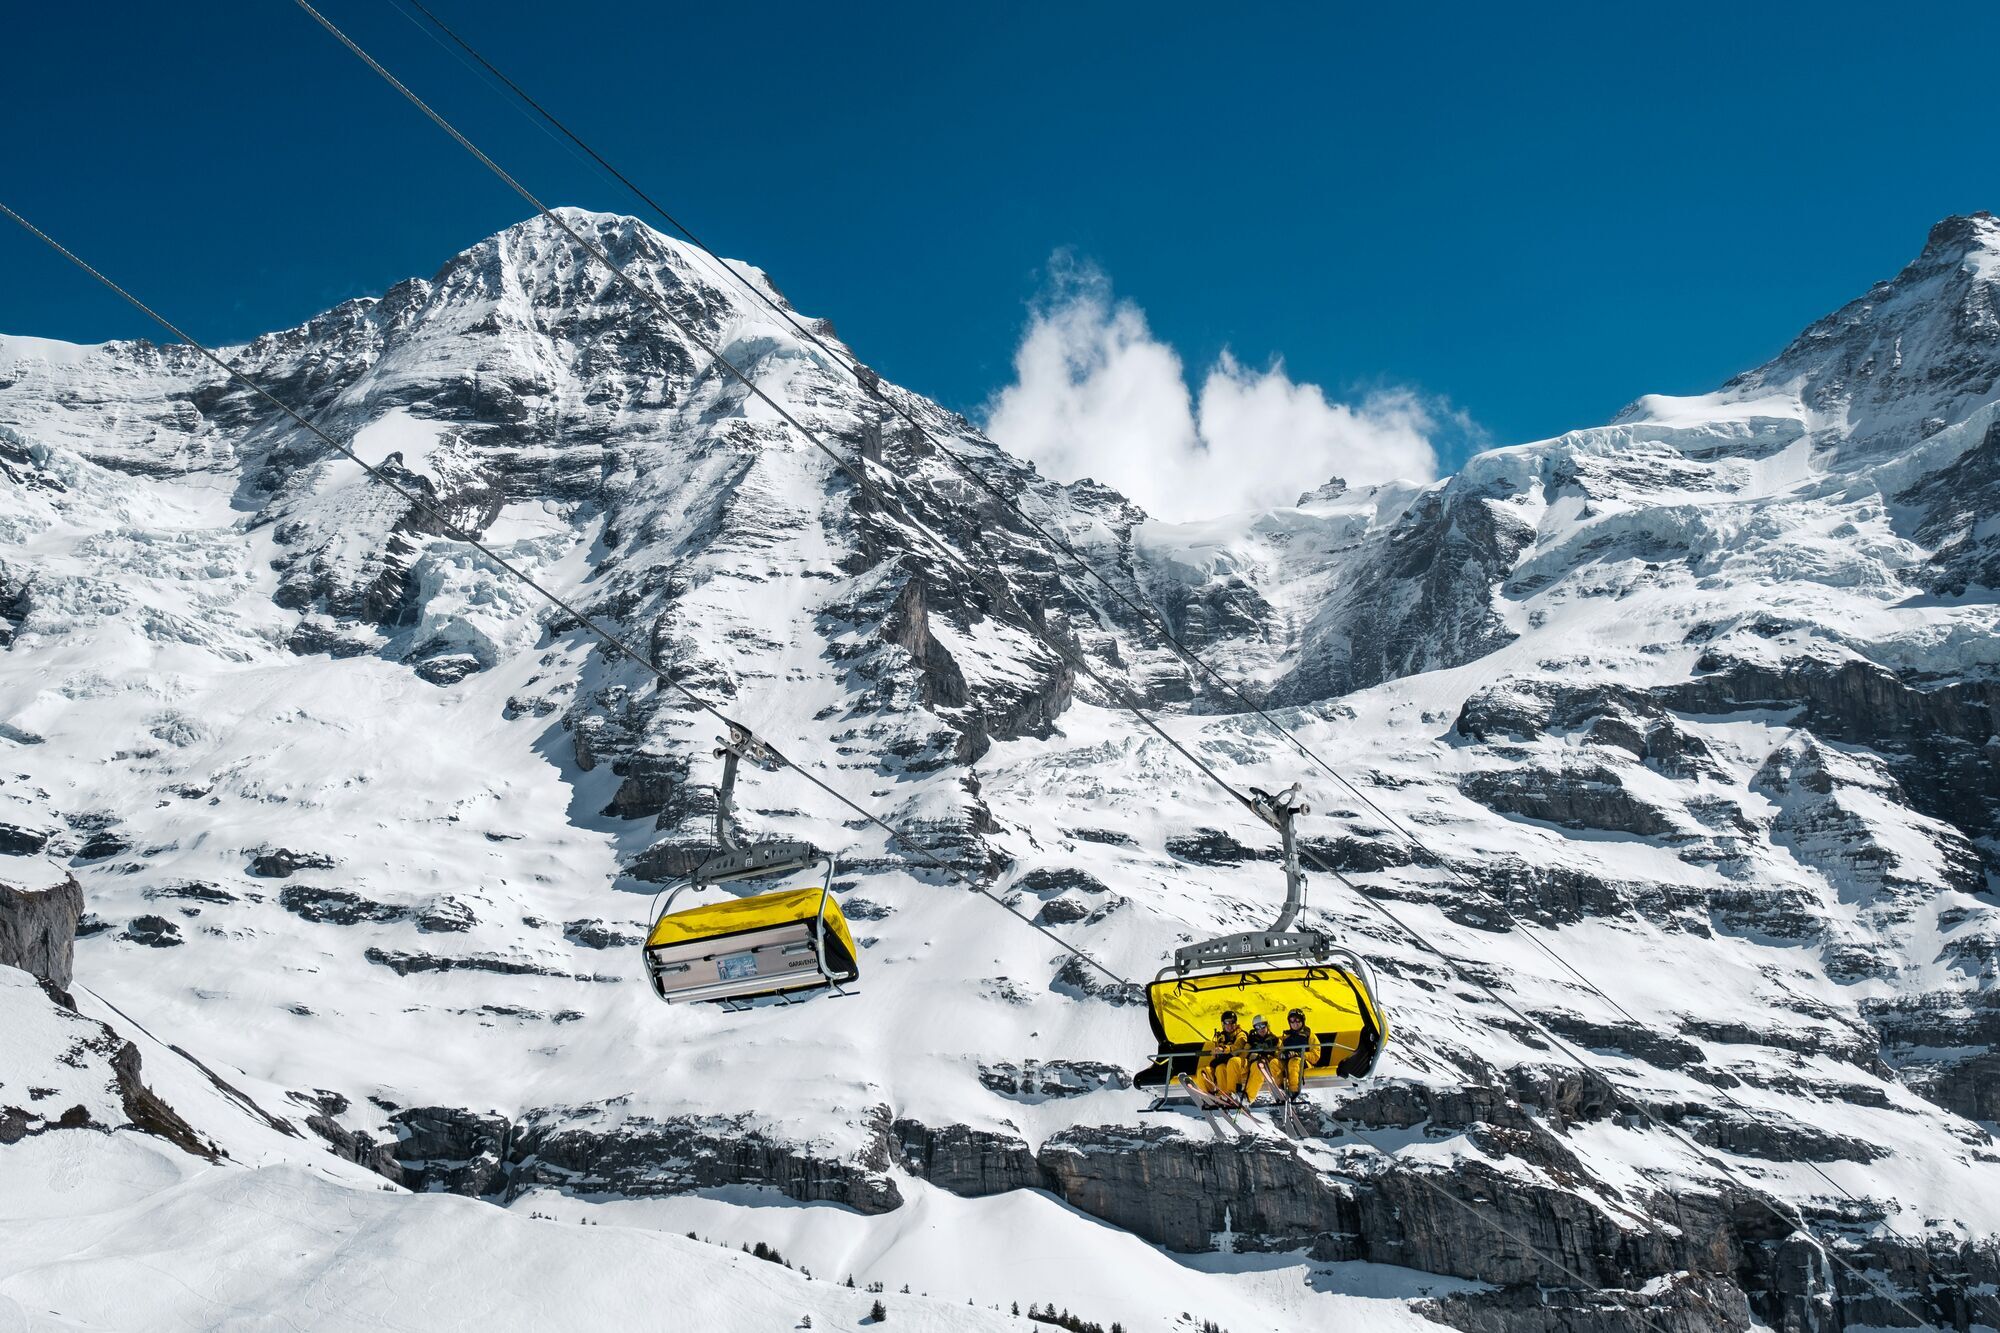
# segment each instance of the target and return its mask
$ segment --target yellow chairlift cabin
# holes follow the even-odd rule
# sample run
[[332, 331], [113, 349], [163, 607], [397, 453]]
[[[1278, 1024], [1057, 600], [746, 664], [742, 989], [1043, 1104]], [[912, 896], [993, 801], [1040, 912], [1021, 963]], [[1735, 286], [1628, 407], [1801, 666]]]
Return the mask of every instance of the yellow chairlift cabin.
[[1230, 935], [1181, 947], [1147, 988], [1150, 1024], [1159, 1047], [1150, 1067], [1135, 1077], [1135, 1084], [1161, 1089], [1148, 1110], [1174, 1109], [1176, 1091], [1187, 1097], [1180, 1105], [1201, 1109], [1190, 1086], [1205, 1049], [1221, 1029], [1223, 1013], [1234, 1010], [1246, 1035], [1255, 1015], [1265, 1015], [1286, 1047], [1298, 1044], [1286, 1036], [1285, 1015], [1300, 1009], [1318, 1050], [1308, 1060], [1301, 1051], [1300, 1083], [1368, 1077], [1388, 1040], [1389, 1031], [1372, 968], [1356, 952], [1337, 945], [1325, 931], [1292, 929], [1304, 901], [1306, 878], [1299, 865], [1293, 820], [1307, 810], [1296, 785], [1276, 796], [1251, 788], [1258, 813], [1281, 833], [1287, 884], [1286, 903], [1269, 930]]
[[[739, 761], [745, 754], [771, 767], [786, 762], [745, 728], [731, 722], [729, 736], [714, 752], [725, 761], [719, 789], [715, 839], [722, 850], [668, 890], [643, 946], [646, 969], [656, 994], [667, 1003], [715, 1002], [733, 1007], [769, 997], [785, 1002], [825, 988], [844, 995], [859, 978], [858, 950], [832, 890], [836, 858], [801, 840], [766, 840], [743, 845], [734, 824], [733, 791]], [[685, 895], [716, 887], [787, 878], [818, 864], [820, 871], [806, 886], [785, 888], [674, 911], [675, 903]]]

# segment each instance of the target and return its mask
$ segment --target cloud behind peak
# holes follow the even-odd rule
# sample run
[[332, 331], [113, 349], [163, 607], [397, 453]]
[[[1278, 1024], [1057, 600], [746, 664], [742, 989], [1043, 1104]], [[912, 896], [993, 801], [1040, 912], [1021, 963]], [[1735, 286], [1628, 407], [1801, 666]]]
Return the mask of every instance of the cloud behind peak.
[[1180, 353], [1152, 333], [1140, 307], [1115, 298], [1107, 276], [1060, 253], [1051, 261], [1051, 287], [1033, 309], [1014, 358], [1015, 379], [990, 401], [985, 429], [1002, 446], [1064, 482], [1087, 476], [1119, 489], [1157, 519], [1184, 521], [1284, 504], [1336, 475], [1358, 486], [1397, 479], [1428, 481], [1437, 476], [1438, 454], [1432, 440], [1441, 426], [1476, 434], [1470, 422], [1441, 402], [1406, 388], [1373, 389], [1352, 402], [1329, 398], [1319, 385], [1291, 380], [1281, 360], [1257, 370], [1224, 351], [1194, 387]]

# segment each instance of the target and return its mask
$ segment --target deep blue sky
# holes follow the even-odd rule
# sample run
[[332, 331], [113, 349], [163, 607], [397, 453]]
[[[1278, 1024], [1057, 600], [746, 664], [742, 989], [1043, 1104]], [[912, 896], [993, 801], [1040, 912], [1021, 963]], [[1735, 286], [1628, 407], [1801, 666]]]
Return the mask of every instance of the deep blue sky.
[[[1641, 392], [1697, 392], [1775, 352], [1806, 322], [1895, 272], [1941, 215], [2000, 206], [2000, 127], [1974, 53], [2000, 49], [2000, 5], [1643, 7], [1070, 5], [685, 5], [435, 0], [441, 12], [721, 250], [763, 265], [803, 310], [830, 316], [859, 352], [901, 382], [973, 411], [1000, 385], [1051, 251], [1064, 246], [1099, 264], [1197, 369], [1222, 348], [1344, 392], [1390, 381], [1448, 395], [1505, 443], [1600, 421]], [[284, 0], [189, 5], [20, 7], [0, 54], [10, 120], [0, 146], [3, 197], [209, 340], [239, 340], [416, 273], [524, 215], [523, 206]], [[520, 117], [383, 0], [328, 0], [327, 11], [551, 201], [631, 212], [629, 202]], [[92, 341], [153, 331], [8, 226], [0, 238], [0, 330]]]

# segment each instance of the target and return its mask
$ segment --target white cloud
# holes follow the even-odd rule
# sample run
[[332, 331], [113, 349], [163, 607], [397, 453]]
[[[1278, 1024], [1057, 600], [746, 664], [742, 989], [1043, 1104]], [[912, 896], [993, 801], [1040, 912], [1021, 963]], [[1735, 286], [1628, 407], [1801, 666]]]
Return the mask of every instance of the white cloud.
[[1130, 302], [1115, 301], [1104, 275], [1056, 257], [1051, 295], [1035, 309], [1014, 359], [1016, 379], [991, 402], [985, 429], [996, 442], [1062, 481], [1091, 477], [1124, 492], [1155, 517], [1176, 522], [1286, 504], [1335, 475], [1359, 486], [1395, 479], [1431, 480], [1438, 470], [1432, 438], [1442, 424], [1470, 431], [1470, 422], [1409, 389], [1377, 390], [1352, 403], [1330, 400], [1318, 385], [1292, 381], [1279, 361], [1264, 371], [1246, 367], [1225, 351], [1193, 392], [1180, 354], [1153, 336], [1142, 311]]

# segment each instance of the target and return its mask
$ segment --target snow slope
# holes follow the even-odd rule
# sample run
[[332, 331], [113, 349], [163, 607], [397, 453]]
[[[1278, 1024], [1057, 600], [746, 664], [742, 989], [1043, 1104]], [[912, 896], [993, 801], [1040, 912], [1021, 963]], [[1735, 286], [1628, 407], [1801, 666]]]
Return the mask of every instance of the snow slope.
[[[1330, 877], [1316, 877], [1312, 916], [1379, 961], [1397, 1035], [1377, 1082], [1323, 1095], [1323, 1137], [1217, 1149], [1199, 1121], [1148, 1116], [1129, 1078], [1152, 1044], [1132, 995], [976, 896], [926, 873], [791, 774], [746, 772], [738, 803], [756, 827], [833, 847], [864, 958], [859, 996], [737, 1014], [657, 1005], [633, 949], [658, 884], [706, 844], [713, 728], [317, 441], [174, 349], [0, 338], [0, 821], [58, 861], [81, 879], [93, 921], [76, 957], [83, 1012], [164, 1035], [298, 1131], [262, 1171], [310, 1217], [363, 1205], [311, 1182], [320, 1148], [402, 1185], [602, 1221], [606, 1257], [689, 1228], [955, 1300], [1046, 1299], [1142, 1328], [1184, 1308], [1239, 1330], [1434, 1317], [1506, 1328], [1801, 1325], [1829, 1279], [1751, 1191], [1810, 1214], [1849, 1260], [1940, 1323], [2000, 1325], [1974, 1298], [2000, 1275], [1997, 1071], [1995, 626], [1994, 224], [1945, 222], [1910, 271], [1815, 327], [1774, 363], [1700, 399], [1643, 399], [1611, 426], [1484, 454], [1434, 488], [1319, 489], [1290, 509], [1197, 525], [1160, 525], [1105, 488], [1051, 484], [924, 399], [889, 391], [993, 481], [1272, 707], [1378, 807], [1337, 786], [1175, 659], [1124, 606], [1069, 572], [907, 428], [886, 431], [882, 455], [897, 499], [984, 574], [969, 580], [538, 221], [482, 241], [439, 271], [226, 355], [820, 777], [951, 861], [1128, 982], [1145, 982], [1180, 942], [1266, 922], [1283, 892], [1265, 832], [1034, 638], [1047, 624], [1239, 786], [1308, 781], [1310, 844], [1460, 964], [1457, 972]], [[829, 441], [859, 451], [868, 407], [851, 380], [701, 260], [630, 219], [566, 214]], [[364, 1190], [382, 1225], [528, 1247], [600, 1232]], [[112, 1208], [231, 1207], [221, 1167]], [[1489, 983], [1588, 1056], [1583, 1072], [1459, 975]], [[1849, 1320], [1895, 1325], [1896, 1308], [1845, 1272], [1832, 1279]], [[148, 1053], [163, 1097], [202, 1081]], [[1381, 814], [1421, 833], [1449, 870], [1388, 831]], [[1003, 1242], [1029, 1233], [1072, 1261]]]
[[664, 1327], [731, 1329], [847, 1328], [866, 1322], [872, 1300], [881, 1299], [894, 1326], [934, 1333], [1029, 1329], [1027, 1320], [937, 1297], [866, 1293], [802, 1276], [746, 1254], [651, 1230], [603, 1224], [584, 1229], [446, 1195], [402, 1195], [293, 1164], [255, 1169], [200, 1165], [139, 1137], [66, 1132], [35, 1138], [0, 1157], [0, 1314], [24, 1330], [178, 1328], [237, 1330], [273, 1328], [542, 1330], [551, 1328]]

